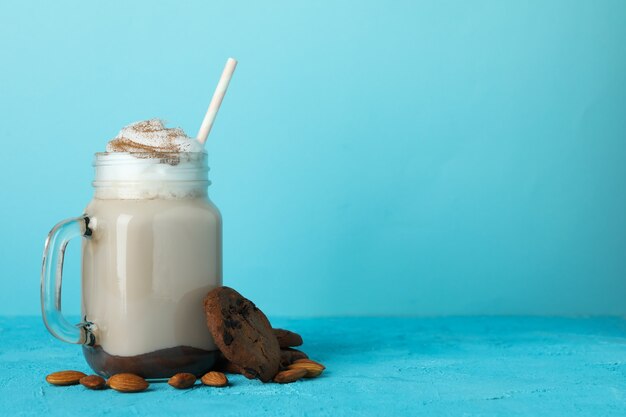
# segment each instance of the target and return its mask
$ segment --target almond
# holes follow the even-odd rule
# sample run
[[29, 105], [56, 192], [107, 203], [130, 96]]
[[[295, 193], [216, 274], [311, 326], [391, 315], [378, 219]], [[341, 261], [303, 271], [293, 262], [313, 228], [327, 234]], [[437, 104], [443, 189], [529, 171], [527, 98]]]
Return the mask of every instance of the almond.
[[326, 368], [326, 367], [320, 363], [317, 362], [307, 358], [305, 359], [298, 359], [293, 362], [294, 364], [303, 363], [310, 363], [319, 366], [323, 370], [327, 369]]
[[79, 381], [79, 383], [89, 389], [96, 390], [100, 390], [106, 388], [106, 381], [101, 377], [97, 375], [91, 375], [82, 377]]
[[52, 385], [63, 386], [74, 385], [78, 384], [80, 379], [87, 375], [79, 371], [69, 370], [62, 371], [55, 372], [46, 376], [46, 381]]
[[168, 384], [175, 388], [180, 389], [185, 389], [189, 388], [194, 385], [196, 380], [196, 376], [190, 373], [177, 373], [168, 380]]
[[228, 379], [223, 373], [215, 371], [211, 371], [202, 376], [201, 380], [204, 385], [215, 387], [223, 387], [228, 385]]
[[138, 392], [143, 391], [147, 389], [149, 385], [147, 381], [143, 378], [137, 375], [129, 373], [122, 373], [111, 376], [108, 380], [106, 384], [110, 387], [118, 391], [123, 392]]
[[289, 383], [294, 382], [305, 376], [307, 373], [307, 369], [289, 369], [280, 372], [274, 376], [274, 381], [278, 383]]
[[304, 369], [307, 373], [303, 376], [306, 378], [313, 378], [319, 376], [323, 371], [324, 370], [320, 368], [315, 365], [309, 364], [302, 363], [298, 364], [293, 364], [289, 366], [288, 365], [288, 369]]
[[319, 376], [325, 369], [323, 365], [317, 362], [307, 359], [302, 359], [296, 361], [292, 364], [288, 366], [288, 369], [305, 369], [307, 372], [304, 378], [311, 378]]

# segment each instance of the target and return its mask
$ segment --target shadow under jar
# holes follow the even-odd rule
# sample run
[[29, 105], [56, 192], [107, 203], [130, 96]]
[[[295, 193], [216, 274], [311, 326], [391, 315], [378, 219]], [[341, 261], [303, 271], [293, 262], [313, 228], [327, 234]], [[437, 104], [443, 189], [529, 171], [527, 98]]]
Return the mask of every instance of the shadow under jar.
[[[53, 228], [46, 242], [42, 275], [42, 313], [47, 327], [54, 336], [66, 342], [82, 344], [85, 358], [94, 371], [105, 377], [122, 372], [132, 372], [147, 378], [167, 378], [181, 371], [200, 375], [211, 369], [216, 357], [217, 349], [207, 327], [202, 301], [207, 292], [222, 284], [222, 223], [219, 211], [208, 197], [208, 169], [206, 153], [163, 153], [155, 154], [97, 153], [95, 159], [94, 198], [88, 205], [83, 216], [63, 221]], [[68, 240], [82, 235], [82, 323], [71, 325], [61, 313], [60, 295], [63, 255]]]

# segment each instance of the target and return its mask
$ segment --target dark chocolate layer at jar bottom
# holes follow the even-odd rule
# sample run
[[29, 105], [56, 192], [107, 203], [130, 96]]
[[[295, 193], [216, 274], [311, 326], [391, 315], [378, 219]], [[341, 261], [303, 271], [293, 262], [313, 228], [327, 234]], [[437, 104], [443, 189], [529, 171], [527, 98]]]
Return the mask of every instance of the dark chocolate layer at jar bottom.
[[159, 350], [135, 356], [120, 356], [112, 355], [103, 350], [101, 346], [97, 345], [92, 347], [83, 346], [83, 353], [90, 367], [101, 376], [108, 377], [115, 374], [124, 372], [137, 374], [145, 378], [168, 378], [179, 372], [191, 373], [197, 376], [201, 376], [212, 368], [216, 360], [218, 351], [208, 351], [186, 346], [181, 346]]

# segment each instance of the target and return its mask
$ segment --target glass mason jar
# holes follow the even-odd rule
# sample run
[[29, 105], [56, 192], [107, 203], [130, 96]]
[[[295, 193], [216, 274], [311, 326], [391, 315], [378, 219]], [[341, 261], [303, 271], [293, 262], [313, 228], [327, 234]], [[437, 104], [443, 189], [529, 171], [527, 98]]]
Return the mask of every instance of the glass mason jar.
[[[94, 371], [105, 377], [122, 372], [132, 372], [147, 378], [165, 378], [179, 372], [189, 372], [200, 376], [211, 368], [215, 360], [217, 349], [208, 330], [202, 301], [208, 291], [222, 284], [222, 224], [220, 212], [208, 197], [208, 169], [206, 153], [98, 153], [95, 157], [94, 198], [87, 206], [82, 216], [62, 221], [53, 228], [46, 241], [43, 261], [41, 294], [43, 319], [49, 331], [63, 342], [82, 344], [85, 358]], [[69, 240], [82, 235], [82, 323], [71, 325], [61, 313], [61, 282], [64, 251]]]

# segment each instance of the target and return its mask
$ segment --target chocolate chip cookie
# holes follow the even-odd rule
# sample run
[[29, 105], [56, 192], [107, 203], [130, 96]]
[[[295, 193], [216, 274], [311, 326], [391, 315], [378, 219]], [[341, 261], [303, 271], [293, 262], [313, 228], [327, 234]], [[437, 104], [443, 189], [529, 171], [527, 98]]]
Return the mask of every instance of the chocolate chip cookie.
[[308, 355], [305, 353], [296, 349], [287, 348], [285, 349], [281, 349], [281, 353], [280, 368], [286, 368], [290, 365], [295, 361], [299, 359], [308, 359]]
[[262, 311], [257, 308], [253, 303], [231, 288], [227, 287], [218, 287], [208, 293], [204, 300], [205, 313], [208, 327], [218, 347], [226, 359], [241, 369], [243, 374], [249, 378], [257, 378], [267, 383], [275, 376], [279, 369], [281, 356], [281, 351], [276, 337], [269, 321]]
[[280, 347], [283, 348], [294, 347], [302, 345], [303, 341], [302, 337], [298, 334], [284, 329], [274, 328], [273, 331], [278, 341]]

